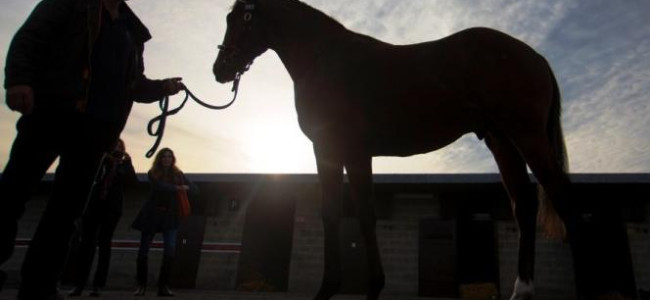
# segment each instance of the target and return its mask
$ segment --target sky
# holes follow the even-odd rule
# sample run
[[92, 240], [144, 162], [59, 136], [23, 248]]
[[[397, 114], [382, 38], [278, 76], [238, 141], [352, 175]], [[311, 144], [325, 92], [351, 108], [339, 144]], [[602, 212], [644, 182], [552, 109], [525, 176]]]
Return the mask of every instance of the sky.
[[[507, 33], [529, 44], [548, 59], [558, 79], [563, 100], [563, 125], [571, 171], [577, 173], [650, 173], [650, 33], [650, 0], [544, 0], [304, 0], [310, 5], [333, 17], [349, 29], [394, 44], [407, 44], [439, 39], [468, 27], [491, 27]], [[188, 173], [316, 173], [311, 143], [300, 131], [294, 106], [292, 81], [276, 54], [271, 50], [256, 59], [251, 68], [242, 78], [236, 103], [226, 110], [211, 111], [189, 102], [179, 114], [169, 118], [161, 147], [170, 147], [175, 151], [180, 169]], [[223, 104], [231, 99], [230, 84], [219, 84], [213, 79], [212, 66], [225, 31], [225, 17], [234, 1], [228, 0], [132, 0], [127, 2], [150, 30], [154, 38], [145, 47], [145, 74], [152, 79], [180, 76], [194, 94], [214, 104]], [[483, 142], [468, 134], [446, 148], [427, 154], [403, 158], [374, 158], [373, 165], [374, 173], [497, 173], [496, 165]], [[137, 172], [147, 172], [152, 162], [144, 156], [155, 140], [146, 133], [147, 122], [159, 113], [157, 104], [135, 104], [123, 136]], [[4, 71], [7, 48], [13, 35], [36, 4], [38, 0], [2, 0], [0, 12], [0, 63]], [[0, 97], [0, 165], [4, 167], [15, 133], [15, 123], [20, 115], [7, 109], [4, 90]], [[171, 98], [171, 107], [180, 104], [182, 96]]]

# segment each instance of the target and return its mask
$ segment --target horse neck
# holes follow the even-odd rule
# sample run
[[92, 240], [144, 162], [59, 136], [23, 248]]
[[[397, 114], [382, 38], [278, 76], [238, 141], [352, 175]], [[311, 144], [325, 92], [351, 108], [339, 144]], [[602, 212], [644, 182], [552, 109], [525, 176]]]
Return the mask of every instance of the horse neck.
[[267, 27], [269, 32], [270, 48], [277, 53], [294, 81], [307, 71], [316, 59], [320, 56], [322, 52], [334, 45], [333, 40], [339, 40], [350, 32], [337, 22], [318, 11], [294, 0], [268, 0], [265, 2], [270, 3], [268, 14], [265, 18], [269, 23]]

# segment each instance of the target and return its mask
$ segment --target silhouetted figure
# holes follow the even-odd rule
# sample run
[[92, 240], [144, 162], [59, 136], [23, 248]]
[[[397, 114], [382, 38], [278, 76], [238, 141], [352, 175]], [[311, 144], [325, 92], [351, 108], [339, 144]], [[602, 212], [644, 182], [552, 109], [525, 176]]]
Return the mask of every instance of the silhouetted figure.
[[156, 155], [152, 167], [148, 173], [152, 189], [150, 196], [144, 203], [132, 225], [133, 228], [141, 231], [141, 238], [137, 258], [136, 280], [138, 285], [134, 296], [145, 296], [148, 274], [148, 255], [150, 247], [156, 233], [162, 233], [164, 246], [163, 258], [158, 279], [158, 296], [173, 296], [167, 285], [175, 252], [177, 232], [183, 217], [181, 207], [183, 199], [187, 200], [188, 193], [195, 195], [199, 193], [198, 187], [187, 178], [176, 165], [176, 159], [172, 150], [168, 148], [163, 148]]
[[17, 134], [0, 182], [1, 207], [0, 212], [0, 263], [7, 261], [13, 252], [18, 222], [24, 211], [25, 204], [47, 170], [58, 156], [59, 160], [49, 201], [27, 251], [22, 268], [18, 299], [45, 299], [58, 297], [57, 282], [64, 263], [70, 237], [75, 229], [74, 222], [82, 213], [103, 154], [111, 149], [124, 127], [134, 100], [148, 102], [176, 93], [183, 88], [180, 78], [161, 80], [149, 80], [144, 76], [143, 53], [144, 43], [151, 38], [149, 31], [122, 0], [42, 0], [35, 8], [14, 37], [8, 51], [5, 72], [6, 100], [9, 108], [22, 114], [17, 124]]
[[138, 181], [129, 155], [126, 151], [124, 143], [120, 138], [113, 151], [105, 155], [99, 170], [85, 211], [82, 217], [81, 228], [81, 238], [77, 260], [77, 268], [73, 282], [75, 286], [68, 296], [80, 296], [88, 278], [95, 254], [95, 249], [99, 248], [97, 267], [93, 282], [93, 289], [89, 296], [99, 296], [106, 283], [111, 255], [111, 244], [114, 231], [122, 214], [124, 194], [124, 188], [126, 184], [133, 184]]
[[343, 174], [345, 169], [349, 178], [351, 198], [356, 208], [367, 250], [368, 282], [367, 300], [377, 299], [384, 286], [385, 278], [376, 236], [376, 221], [372, 197], [372, 158], [376, 156], [410, 156], [440, 149], [468, 133], [474, 133], [486, 142], [498, 165], [520, 229], [518, 272], [512, 299], [530, 299], [534, 293], [533, 283], [536, 219], [539, 204], [526, 172], [529, 167], [543, 188], [541, 220], [546, 229], [567, 237], [571, 245], [575, 267], [577, 291], [581, 297], [592, 297], [593, 280], [590, 263], [585, 258], [589, 251], [583, 234], [585, 225], [575, 204], [567, 171], [566, 151], [560, 122], [561, 102], [558, 84], [547, 60], [528, 45], [504, 33], [488, 28], [470, 28], [438, 40], [409, 45], [393, 45], [349, 30], [335, 20], [300, 1], [272, 0], [237, 0], [228, 16], [226, 33], [213, 69], [216, 80], [222, 83], [238, 80], [257, 57], [270, 48], [277, 53], [294, 82], [295, 100], [300, 128], [313, 143], [319, 178], [323, 190], [324, 270], [321, 287], [315, 299], [328, 299], [338, 292], [341, 284], [341, 259], [339, 251]]

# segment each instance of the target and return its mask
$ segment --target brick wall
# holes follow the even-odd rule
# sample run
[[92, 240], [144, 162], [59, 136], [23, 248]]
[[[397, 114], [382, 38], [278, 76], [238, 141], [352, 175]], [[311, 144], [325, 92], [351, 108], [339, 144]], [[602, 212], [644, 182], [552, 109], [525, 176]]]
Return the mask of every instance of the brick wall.
[[[457, 202], [456, 193], [430, 187], [445, 184], [402, 184], [395, 187], [378, 183], [377, 188], [391, 197], [378, 199], [380, 218], [377, 225], [378, 240], [386, 274], [385, 294], [412, 296], [418, 295], [419, 264], [418, 239], [419, 222], [424, 218], [437, 218], [453, 216], [441, 203]], [[204, 243], [210, 245], [227, 245], [234, 246], [223, 250], [202, 251], [196, 282], [197, 289], [235, 290], [240, 258], [240, 248], [246, 224], [246, 210], [248, 203], [256, 194], [247, 179], [238, 181], [223, 181], [216, 182], [205, 180], [199, 183], [203, 192], [204, 211], [207, 216]], [[296, 200], [295, 213], [293, 217], [293, 239], [289, 269], [288, 291], [296, 293], [313, 294], [319, 289], [323, 268], [323, 235], [320, 211], [321, 203], [319, 185], [312, 179], [294, 181], [295, 187], [289, 191]], [[575, 294], [571, 254], [566, 244], [545, 240], [538, 233], [536, 269], [536, 291], [539, 299], [573, 299]], [[501, 217], [494, 222], [496, 239], [499, 287], [502, 299], [507, 299], [510, 295], [515, 278], [518, 234], [515, 224], [511, 219]], [[626, 224], [637, 288], [650, 290], [650, 199], [643, 199], [645, 213], [642, 217]], [[108, 283], [108, 289], [132, 289], [134, 285], [136, 248], [114, 249]], [[124, 213], [115, 233], [114, 240], [139, 240], [139, 232], [129, 228], [131, 223], [148, 193], [148, 186], [146, 184], [128, 192], [124, 208]], [[29, 239], [39, 219], [47, 193], [47, 183], [44, 188], [39, 189], [34, 200], [28, 204], [26, 213], [21, 220], [18, 238]], [[3, 267], [9, 274], [8, 286], [16, 285], [25, 247], [18, 247], [14, 255]], [[150, 282], [154, 284], [158, 271], [161, 251], [153, 249], [150, 260]], [[490, 193], [483, 193], [480, 189], [470, 193], [484, 197], [492, 197]], [[347, 228], [354, 228], [354, 219], [345, 219]], [[490, 182], [490, 186], [500, 190], [499, 182]]]
[[[239, 261], [239, 249], [244, 222], [245, 207], [235, 210], [229, 210], [229, 197], [233, 196], [238, 197], [238, 193], [233, 192], [223, 195], [209, 192], [215, 188], [203, 183], [197, 183], [203, 191], [202, 195], [203, 201], [212, 201], [211, 212], [207, 217], [204, 239], [204, 244], [216, 244], [231, 245], [234, 250], [217, 251], [204, 251], [201, 256], [195, 287], [205, 289], [233, 290]], [[107, 288], [114, 289], [131, 289], [135, 287], [135, 264], [137, 253], [137, 248], [113, 248], [108, 278]], [[142, 183], [137, 187], [127, 190], [122, 217], [117, 226], [113, 237], [113, 241], [140, 241], [140, 232], [129, 228], [148, 194], [148, 184]], [[50, 184], [46, 182], [27, 205], [25, 214], [20, 222], [17, 236], [18, 240], [30, 240], [45, 206]], [[9, 274], [7, 286], [17, 286], [20, 270], [26, 247], [18, 246], [12, 257], [2, 268]], [[155, 285], [162, 256], [162, 250], [152, 248], [149, 257], [149, 283]], [[162, 237], [158, 234], [153, 241], [162, 242]], [[89, 280], [91, 282], [94, 271], [94, 265]]]
[[377, 231], [386, 277], [386, 284], [384, 292], [388, 294], [409, 295], [414, 296], [418, 294], [418, 269], [419, 257], [418, 253], [419, 241], [419, 223], [422, 218], [440, 217], [440, 201], [431, 194], [422, 193], [420, 194], [397, 194], [392, 202], [392, 209], [387, 218], [379, 220]]
[[320, 188], [315, 184], [312, 189], [301, 189], [296, 197], [297, 201], [294, 222], [293, 246], [291, 255], [288, 291], [302, 293], [315, 293], [320, 286], [322, 277], [323, 263], [323, 231], [322, 220], [320, 212], [321, 203], [320, 194]]
[[[210, 204], [206, 225], [204, 239], [205, 244], [212, 243], [234, 245], [240, 246], [245, 220], [245, 214], [246, 198], [240, 198], [239, 193], [214, 193], [210, 194], [208, 190], [208, 193], [202, 193], [202, 197], [203, 201]], [[202, 289], [234, 290], [236, 282], [235, 283], [239, 261], [240, 251], [212, 251], [208, 252], [204, 251], [201, 255], [201, 260], [197, 276], [196, 287]], [[236, 209], [231, 208], [231, 201], [236, 201], [238, 206]]]

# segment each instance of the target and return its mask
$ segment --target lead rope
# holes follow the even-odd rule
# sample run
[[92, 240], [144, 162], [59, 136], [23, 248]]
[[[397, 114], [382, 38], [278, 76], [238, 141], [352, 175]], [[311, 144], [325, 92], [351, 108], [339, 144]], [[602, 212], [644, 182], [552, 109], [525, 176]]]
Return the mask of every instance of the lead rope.
[[[232, 100], [226, 104], [221, 106], [208, 104], [197, 97], [184, 86], [185, 96], [181, 104], [176, 108], [168, 111], [169, 105], [169, 96], [165, 96], [159, 100], [159, 106], [161, 110], [161, 114], [151, 119], [147, 126], [147, 131], [150, 136], [155, 136], [156, 139], [151, 149], [146, 154], [146, 158], [151, 158], [155, 153], [161, 142], [164, 133], [167, 117], [178, 113], [184, 106], [189, 98], [190, 98], [202, 106], [214, 110], [222, 110], [227, 108], [233, 104], [238, 94], [238, 87], [241, 73], [237, 73], [233, 82], [233, 86], [231, 90], [234, 94]], [[158, 126], [154, 130], [154, 126], [157, 122]]]

